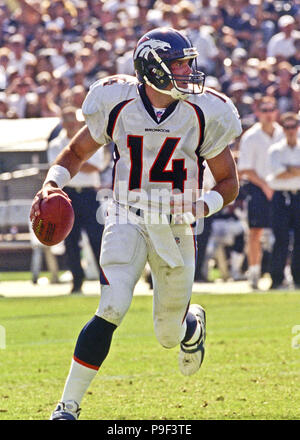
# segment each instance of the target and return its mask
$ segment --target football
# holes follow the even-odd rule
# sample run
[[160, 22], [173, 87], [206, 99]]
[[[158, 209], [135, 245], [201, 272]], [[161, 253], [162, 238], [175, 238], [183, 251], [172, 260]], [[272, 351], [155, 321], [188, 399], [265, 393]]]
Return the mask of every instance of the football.
[[40, 204], [40, 215], [35, 218], [32, 222], [32, 227], [36, 236], [41, 243], [48, 246], [53, 246], [63, 241], [68, 235], [72, 229], [74, 222], [74, 211], [71, 203], [67, 198], [60, 194], [53, 193], [49, 195], [47, 200], [42, 200]]

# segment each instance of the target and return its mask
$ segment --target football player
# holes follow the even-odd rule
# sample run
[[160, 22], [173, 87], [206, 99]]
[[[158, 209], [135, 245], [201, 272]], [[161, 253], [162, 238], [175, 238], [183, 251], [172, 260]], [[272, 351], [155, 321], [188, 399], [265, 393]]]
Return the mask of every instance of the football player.
[[[115, 145], [113, 180], [114, 188], [114, 199], [106, 217], [100, 260], [101, 272], [101, 296], [99, 306], [95, 314], [82, 330], [77, 341], [69, 373], [60, 402], [50, 419], [78, 419], [81, 400], [109, 351], [113, 333], [121, 323], [131, 303], [134, 289], [148, 261], [152, 271], [154, 306], [153, 316], [155, 334], [160, 344], [167, 349], [180, 345], [179, 368], [184, 375], [191, 375], [198, 371], [203, 361], [206, 332], [204, 308], [196, 304], [190, 305], [195, 270], [195, 248], [191, 225], [199, 218], [211, 215], [235, 199], [238, 193], [238, 180], [235, 164], [228, 144], [241, 133], [241, 125], [236, 109], [228, 97], [204, 87], [205, 75], [192, 67], [198, 53], [185, 36], [176, 30], [159, 28], [148, 32], [138, 41], [134, 54], [135, 76], [114, 76], [101, 79], [92, 85], [82, 107], [86, 124], [58, 157], [55, 164], [50, 168], [42, 189], [37, 194], [33, 202], [31, 216], [38, 215], [40, 201], [52, 192], [59, 192], [78, 171], [80, 167], [100, 146], [112, 141]], [[210, 168], [216, 183], [211, 191], [201, 195], [203, 167], [204, 159]], [[185, 194], [192, 195], [186, 205]]]

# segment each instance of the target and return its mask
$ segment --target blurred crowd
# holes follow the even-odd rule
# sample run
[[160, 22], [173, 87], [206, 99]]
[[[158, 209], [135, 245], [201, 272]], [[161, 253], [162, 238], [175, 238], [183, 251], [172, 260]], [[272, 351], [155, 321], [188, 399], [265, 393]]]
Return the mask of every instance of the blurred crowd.
[[[257, 111], [261, 97], [268, 96], [275, 97], [279, 123], [281, 115], [287, 112], [298, 114], [300, 105], [300, 3], [293, 0], [67, 0], [0, 0], [0, 118], [32, 118], [61, 116], [65, 106], [80, 109], [90, 85], [98, 79], [111, 74], [134, 74], [132, 56], [136, 42], [143, 34], [154, 27], [163, 26], [173, 27], [184, 32], [199, 50], [198, 69], [206, 73], [206, 85], [226, 94], [232, 99], [240, 114], [244, 132], [258, 122]], [[223, 278], [240, 279], [247, 265], [244, 261], [246, 219], [241, 190], [241, 196], [234, 207], [221, 214], [217, 227], [210, 226], [204, 251], [204, 267], [198, 269], [198, 280], [207, 279], [207, 263], [210, 257], [216, 257]], [[240, 138], [231, 146], [238, 160]], [[231, 267], [238, 267], [237, 274], [229, 273], [230, 259], [235, 260]], [[263, 238], [267, 252], [270, 242], [266, 234]], [[226, 255], [226, 247], [235, 246], [230, 256]]]
[[234, 101], [241, 115], [244, 127], [251, 125], [255, 121], [254, 110], [255, 104], [262, 94], [270, 94], [277, 98], [280, 111], [299, 111], [300, 19], [300, 4], [291, 0], [69, 0], [0, 0], [0, 118], [17, 118], [57, 116], [64, 105], [80, 106], [90, 84], [108, 74], [122, 73], [133, 74], [132, 52], [138, 38], [151, 28], [159, 26], [170, 26], [185, 32], [199, 51], [198, 66], [207, 76], [206, 85], [228, 94]]

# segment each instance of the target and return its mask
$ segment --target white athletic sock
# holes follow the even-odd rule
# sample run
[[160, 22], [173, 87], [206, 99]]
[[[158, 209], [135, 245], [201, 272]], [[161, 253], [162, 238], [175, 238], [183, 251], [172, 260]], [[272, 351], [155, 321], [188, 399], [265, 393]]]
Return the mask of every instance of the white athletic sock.
[[74, 400], [80, 405], [82, 399], [90, 384], [97, 373], [97, 370], [84, 366], [72, 359], [70, 371], [66, 381], [64, 389], [61, 400], [63, 402], [70, 400]]
[[260, 276], [260, 265], [253, 265], [249, 266], [249, 275], [252, 276], [250, 275], [256, 276]]

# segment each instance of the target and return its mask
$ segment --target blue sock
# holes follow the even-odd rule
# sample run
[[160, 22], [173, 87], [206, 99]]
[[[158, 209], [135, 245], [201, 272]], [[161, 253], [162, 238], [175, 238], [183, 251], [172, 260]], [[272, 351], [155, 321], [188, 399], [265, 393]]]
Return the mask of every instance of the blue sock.
[[74, 353], [74, 359], [78, 362], [95, 369], [99, 369], [99, 368], [108, 354], [111, 343], [113, 333], [117, 327], [117, 326], [95, 315], [84, 327], [80, 333], [76, 345]]
[[186, 333], [184, 339], [180, 342], [184, 343], [188, 342], [192, 337], [194, 334], [197, 327], [197, 320], [195, 316], [195, 315], [190, 312], [189, 311], [186, 317], [186, 322], [187, 326]]

